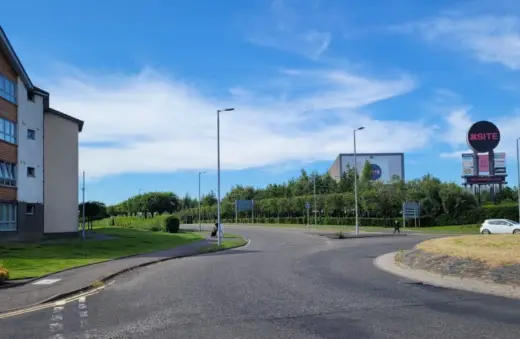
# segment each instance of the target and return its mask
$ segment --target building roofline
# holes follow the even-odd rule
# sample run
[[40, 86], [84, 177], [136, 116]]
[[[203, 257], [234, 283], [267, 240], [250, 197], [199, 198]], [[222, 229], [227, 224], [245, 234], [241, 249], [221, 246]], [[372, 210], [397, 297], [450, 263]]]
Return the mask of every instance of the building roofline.
[[11, 63], [14, 67], [14, 69], [17, 74], [21, 79], [25, 85], [29, 90], [33, 90], [34, 88], [33, 84], [23, 66], [1, 25], [0, 27], [0, 50], [4, 51], [4, 52]]
[[[356, 153], [357, 156], [398, 156], [404, 156], [405, 153], [403, 152], [397, 153], [393, 152], [395, 153]], [[340, 153], [338, 156], [338, 157], [345, 156], [354, 156], [354, 153]]]
[[71, 116], [64, 113], [51, 108], [49, 108], [45, 110], [45, 113], [50, 113], [75, 123], [78, 124], [79, 132], [81, 132], [83, 128], [84, 122], [85, 121], [83, 121]]

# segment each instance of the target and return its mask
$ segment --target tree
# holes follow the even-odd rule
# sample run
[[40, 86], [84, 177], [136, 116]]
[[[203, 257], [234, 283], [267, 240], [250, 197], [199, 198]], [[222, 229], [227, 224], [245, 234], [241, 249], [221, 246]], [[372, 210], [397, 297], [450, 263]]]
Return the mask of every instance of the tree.
[[366, 160], [363, 167], [360, 177], [360, 181], [363, 183], [369, 183], [372, 177], [372, 165], [368, 162], [370, 161]]
[[[88, 201], [84, 203], [85, 207], [85, 220], [89, 229], [92, 229], [93, 225], [92, 226], [92, 221], [98, 219], [104, 218], [108, 216], [107, 209], [106, 205], [104, 203], [97, 201]], [[79, 214], [81, 221], [83, 214], [83, 203], [80, 203], [78, 207]]]
[[201, 199], [201, 205], [204, 206], [212, 206], [217, 204], [217, 199], [216, 195], [214, 191], [210, 191], [210, 192], [204, 195]]

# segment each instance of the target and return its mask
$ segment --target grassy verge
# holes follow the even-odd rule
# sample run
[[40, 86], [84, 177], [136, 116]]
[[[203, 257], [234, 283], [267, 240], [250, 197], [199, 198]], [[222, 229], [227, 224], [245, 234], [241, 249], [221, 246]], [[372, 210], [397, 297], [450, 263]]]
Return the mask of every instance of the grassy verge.
[[465, 258], [481, 261], [492, 267], [496, 267], [511, 264], [520, 264], [520, 236], [512, 235], [465, 235], [465, 236], [441, 238], [428, 240], [417, 245], [417, 248], [426, 252], [436, 254], [442, 254], [454, 257]]
[[480, 234], [480, 225], [457, 225], [455, 226], [442, 226], [428, 227], [406, 228], [405, 230], [412, 232], [430, 234]]
[[203, 239], [199, 233], [185, 232], [174, 234], [162, 232], [153, 232], [131, 229], [106, 227], [108, 228], [96, 228], [96, 233], [105, 235], [111, 238], [100, 240], [89, 239], [84, 241], [80, 239], [68, 239], [37, 243], [28, 243], [0, 244], [0, 265], [8, 269], [10, 274], [10, 279], [38, 277], [58, 271], [83, 265], [100, 262], [120, 257], [167, 249]]
[[220, 248], [216, 243], [206, 246], [205, 246], [200, 249], [200, 253], [208, 253], [243, 246], [247, 243], [247, 240], [243, 237], [239, 235], [225, 233], [223, 238], [221, 241]]
[[[436, 234], [479, 234], [480, 225], [458, 225], [454, 226], [446, 226], [424, 227], [413, 227], [401, 228], [402, 231], [415, 233]], [[311, 225], [309, 230], [330, 231], [352, 232], [355, 231], [355, 226], [349, 225], [320, 225], [316, 226]], [[296, 224], [238, 224], [241, 226], [255, 226], [279, 228], [306, 229], [308, 225]], [[386, 228], [378, 226], [360, 226], [360, 230], [364, 232], [389, 232], [394, 230], [391, 226]], [[228, 224], [228, 226], [232, 226], [235, 224]]]

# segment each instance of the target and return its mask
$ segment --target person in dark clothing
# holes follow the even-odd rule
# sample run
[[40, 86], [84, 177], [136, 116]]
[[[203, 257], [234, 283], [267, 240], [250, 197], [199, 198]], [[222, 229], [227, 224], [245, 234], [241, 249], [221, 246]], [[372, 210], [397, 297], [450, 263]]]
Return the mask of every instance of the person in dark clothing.
[[399, 221], [397, 220], [395, 220], [394, 223], [394, 231], [393, 233], [395, 236], [396, 232], [400, 234], [400, 229], [401, 225]]
[[218, 226], [218, 222], [215, 222], [214, 227], [211, 233], [211, 237], [215, 237], [217, 236]]

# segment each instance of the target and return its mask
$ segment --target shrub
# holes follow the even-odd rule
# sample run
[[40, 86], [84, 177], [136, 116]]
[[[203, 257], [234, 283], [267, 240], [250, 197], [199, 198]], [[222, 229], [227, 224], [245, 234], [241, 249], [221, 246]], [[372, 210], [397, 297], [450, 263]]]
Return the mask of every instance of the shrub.
[[9, 273], [7, 269], [2, 267], [0, 267], [0, 283], [1, 283], [9, 279]]
[[180, 228], [180, 220], [178, 217], [174, 216], [169, 216], [164, 219], [165, 230], [171, 233], [178, 233]]

